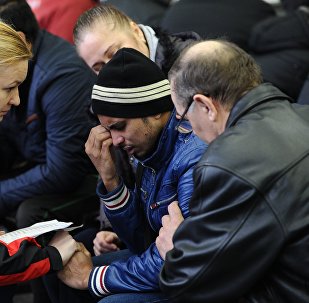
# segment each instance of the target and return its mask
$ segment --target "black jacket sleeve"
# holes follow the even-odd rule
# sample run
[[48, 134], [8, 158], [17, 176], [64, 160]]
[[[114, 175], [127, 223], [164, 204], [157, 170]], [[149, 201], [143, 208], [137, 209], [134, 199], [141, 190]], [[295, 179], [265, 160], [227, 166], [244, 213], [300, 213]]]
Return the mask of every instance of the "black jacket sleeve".
[[195, 184], [196, 188], [190, 206], [191, 217], [187, 218], [178, 228], [173, 238], [174, 248], [167, 254], [164, 266], [160, 275], [160, 285], [162, 290], [166, 292], [177, 302], [234, 302], [240, 298], [263, 276], [275, 258], [277, 253], [282, 245], [284, 237], [284, 233], [265, 197], [261, 195], [254, 185], [238, 176], [215, 167], [200, 167], [196, 172]]
[[0, 240], [0, 286], [12, 284], [33, 279], [43, 275], [49, 272], [62, 269], [62, 260], [60, 254], [56, 248], [49, 246], [42, 248], [40, 246], [33, 238], [22, 238], [7, 244]]

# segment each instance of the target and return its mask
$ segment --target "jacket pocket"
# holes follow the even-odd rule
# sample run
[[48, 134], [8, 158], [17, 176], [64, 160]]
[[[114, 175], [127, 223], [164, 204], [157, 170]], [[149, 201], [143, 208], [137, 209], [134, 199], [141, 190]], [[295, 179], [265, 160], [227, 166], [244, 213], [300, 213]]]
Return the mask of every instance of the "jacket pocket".
[[157, 229], [159, 229], [162, 225], [162, 218], [163, 216], [168, 214], [168, 205], [174, 201], [177, 200], [177, 193], [173, 193], [167, 197], [163, 197], [157, 201], [152, 202], [149, 206], [152, 218]]

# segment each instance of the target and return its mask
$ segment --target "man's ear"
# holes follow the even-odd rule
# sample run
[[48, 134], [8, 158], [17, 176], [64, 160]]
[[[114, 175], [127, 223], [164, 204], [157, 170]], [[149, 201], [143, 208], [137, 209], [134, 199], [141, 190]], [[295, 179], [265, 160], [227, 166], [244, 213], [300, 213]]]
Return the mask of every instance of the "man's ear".
[[206, 113], [210, 121], [216, 121], [216, 120], [218, 116], [218, 112], [216, 107], [211, 97], [208, 97], [202, 94], [195, 94], [193, 97], [194, 100], [199, 107], [199, 110], [201, 110]]
[[144, 35], [142, 31], [138, 25], [133, 21], [131, 21], [130, 24], [130, 26], [134, 34], [138, 37], [144, 42], [146, 43], [146, 40]]

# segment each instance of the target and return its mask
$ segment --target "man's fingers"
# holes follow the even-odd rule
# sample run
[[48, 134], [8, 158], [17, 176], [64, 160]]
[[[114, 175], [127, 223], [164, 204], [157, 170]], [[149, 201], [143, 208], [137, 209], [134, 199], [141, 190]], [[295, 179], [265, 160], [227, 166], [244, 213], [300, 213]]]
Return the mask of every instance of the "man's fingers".
[[76, 251], [78, 252], [82, 252], [83, 253], [88, 257], [92, 256], [91, 255], [90, 253], [86, 248], [83, 243], [79, 242], [76, 243], [77, 247]]
[[97, 256], [101, 254], [100, 250], [99, 250], [94, 246], [93, 248], [95, 256]]
[[92, 128], [89, 135], [87, 140], [85, 144], [85, 148], [87, 153], [91, 153], [92, 150], [95, 149], [101, 150], [103, 142], [104, 142], [109, 139], [111, 139], [111, 135], [110, 132], [106, 131], [106, 129], [99, 125], [99, 126]]
[[171, 219], [176, 218], [183, 217], [177, 201], [175, 201], [171, 203], [168, 207], [168, 211], [171, 218]]
[[162, 226], [166, 226], [166, 225], [170, 224], [170, 220], [171, 220], [169, 215], [164, 215], [162, 218], [161, 223], [162, 221]]
[[106, 237], [106, 241], [110, 243], [117, 243], [119, 239], [118, 240], [118, 236], [114, 233], [110, 232], [112, 233], [109, 233]]

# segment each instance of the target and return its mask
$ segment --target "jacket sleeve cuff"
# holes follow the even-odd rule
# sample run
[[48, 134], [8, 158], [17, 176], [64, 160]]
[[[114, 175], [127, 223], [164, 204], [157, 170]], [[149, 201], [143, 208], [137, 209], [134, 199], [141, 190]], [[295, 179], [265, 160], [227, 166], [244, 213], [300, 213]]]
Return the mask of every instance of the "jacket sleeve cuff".
[[49, 256], [50, 264], [50, 270], [53, 271], [58, 271], [63, 269], [63, 265], [61, 256], [59, 252], [55, 247], [51, 246], [46, 246], [45, 249], [46, 249]]
[[100, 199], [108, 210], [116, 210], [121, 208], [126, 205], [129, 200], [130, 196], [130, 193], [128, 189], [125, 185], [124, 185], [123, 180], [120, 185], [114, 190], [111, 192], [106, 193], [103, 182], [99, 182], [97, 189], [97, 193], [100, 198]]
[[97, 297], [101, 297], [110, 294], [110, 293], [107, 289], [105, 283], [105, 277], [108, 267], [109, 266], [103, 266], [99, 267], [96, 267], [91, 271], [90, 276], [88, 282], [88, 288], [91, 294]]

